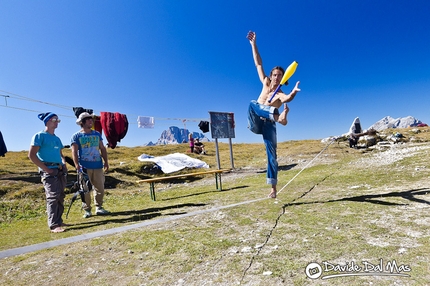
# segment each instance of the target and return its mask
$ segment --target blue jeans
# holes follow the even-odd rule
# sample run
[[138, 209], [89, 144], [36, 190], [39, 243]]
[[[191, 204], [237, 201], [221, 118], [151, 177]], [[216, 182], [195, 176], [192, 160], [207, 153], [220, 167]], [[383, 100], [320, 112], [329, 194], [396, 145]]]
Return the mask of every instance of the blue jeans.
[[267, 168], [267, 184], [276, 185], [277, 183], [278, 164], [277, 161], [277, 152], [276, 154], [277, 144], [276, 123], [274, 120], [274, 114], [280, 114], [277, 108], [260, 104], [256, 101], [252, 100], [249, 106], [248, 115], [248, 127], [253, 133], [258, 134], [262, 134], [266, 149], [267, 159], [268, 163]]

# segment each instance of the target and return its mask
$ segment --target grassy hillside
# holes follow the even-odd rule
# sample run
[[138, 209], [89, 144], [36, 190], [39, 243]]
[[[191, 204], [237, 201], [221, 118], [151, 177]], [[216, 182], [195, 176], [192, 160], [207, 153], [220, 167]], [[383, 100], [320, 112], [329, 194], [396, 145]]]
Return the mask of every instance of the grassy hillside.
[[[278, 142], [279, 189], [285, 186], [276, 200], [265, 199], [271, 188], [265, 184], [266, 158], [264, 144], [233, 144], [234, 169], [223, 177], [223, 192], [216, 191], [213, 177], [209, 176], [156, 184], [157, 201], [151, 201], [147, 184], [136, 184], [136, 180], [165, 175], [146, 173], [150, 164], [138, 161], [137, 157], [144, 153], [154, 156], [188, 152], [187, 144], [146, 147], [108, 149], [110, 170], [106, 177], [105, 207], [113, 213], [109, 216], [99, 216], [83, 219], [79, 201], [74, 202], [66, 222], [72, 224], [65, 233], [52, 234], [47, 230], [43, 187], [35, 167], [29, 160], [25, 152], [9, 152], [0, 161], [0, 251], [140, 223], [153, 221], [154, 224], [127, 231], [2, 259], [0, 269], [2, 285], [26, 285], [30, 276], [37, 281], [33, 285], [64, 285], [68, 284], [115, 285], [292, 285], [342, 285], [348, 283], [355, 285], [425, 285], [430, 279], [428, 271], [430, 248], [430, 216], [428, 210], [430, 199], [428, 184], [430, 165], [428, 158], [430, 135], [427, 128], [420, 128], [421, 132], [415, 135], [410, 129], [388, 130], [384, 134], [402, 132], [405, 143], [394, 144], [390, 147], [350, 149], [343, 140], [333, 143], [315, 159], [327, 144], [316, 140]], [[382, 265], [394, 261], [404, 267], [394, 274], [406, 274], [411, 277], [373, 275], [311, 280], [304, 273], [310, 262], [340, 264], [376, 265], [382, 261]], [[186, 154], [204, 161], [213, 169], [217, 168], [214, 142], [205, 144], [209, 155]], [[231, 168], [229, 144], [219, 143], [221, 168]], [[71, 185], [76, 178], [76, 172], [70, 167], [68, 180]], [[67, 189], [66, 209], [73, 193]], [[333, 269], [322, 276], [342, 273]], [[182, 174], [200, 170], [183, 170]], [[65, 150], [65, 156], [71, 156], [70, 150]]]

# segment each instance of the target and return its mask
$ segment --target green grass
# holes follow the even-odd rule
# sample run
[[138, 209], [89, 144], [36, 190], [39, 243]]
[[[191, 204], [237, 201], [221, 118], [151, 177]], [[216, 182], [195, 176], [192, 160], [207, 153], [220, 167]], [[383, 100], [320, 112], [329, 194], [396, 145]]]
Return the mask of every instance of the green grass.
[[[0, 268], [2, 285], [26, 285], [31, 276], [34, 285], [68, 285], [72, 284], [111, 285], [231, 285], [368, 285], [425, 285], [430, 279], [428, 271], [430, 248], [430, 216], [428, 209], [430, 202], [428, 183], [430, 167], [426, 148], [413, 156], [382, 166], [359, 164], [381, 151], [368, 149], [354, 150], [347, 147], [345, 142], [333, 144], [281, 192], [277, 201], [268, 199], [135, 229], [128, 231], [2, 259]], [[106, 176], [105, 206], [113, 215], [83, 219], [79, 201], [72, 206], [67, 223], [74, 224], [64, 233], [52, 234], [47, 230], [43, 188], [34, 166], [26, 157], [25, 152], [8, 152], [0, 167], [0, 250], [29, 245], [152, 220], [174, 218], [182, 214], [263, 198], [267, 195], [270, 189], [265, 183], [265, 154], [263, 144], [233, 144], [235, 170], [223, 177], [223, 192], [216, 191], [213, 176], [156, 185], [157, 201], [151, 201], [148, 184], [137, 185], [136, 180], [152, 177], [143, 173], [145, 164], [136, 160], [141, 153], [157, 156], [188, 150], [186, 143], [181, 145], [108, 149], [111, 169]], [[373, 276], [335, 278], [327, 280], [306, 278], [305, 269], [309, 263], [326, 261], [339, 264], [367, 261], [376, 264], [381, 259], [385, 261], [393, 260], [411, 267], [410, 278]], [[282, 142], [278, 144], [279, 178], [279, 190], [326, 146], [316, 140]], [[205, 161], [215, 170], [216, 166], [214, 143], [207, 143], [208, 156], [190, 155]], [[228, 144], [220, 143], [221, 168], [230, 168], [230, 161]], [[412, 134], [403, 129], [404, 134], [418, 138], [423, 147], [429, 142], [429, 133]], [[70, 169], [69, 183], [76, 179], [76, 173]], [[67, 192], [66, 209], [73, 193]], [[269, 270], [272, 275], [262, 275]], [[184, 170], [183, 173], [199, 170]]]

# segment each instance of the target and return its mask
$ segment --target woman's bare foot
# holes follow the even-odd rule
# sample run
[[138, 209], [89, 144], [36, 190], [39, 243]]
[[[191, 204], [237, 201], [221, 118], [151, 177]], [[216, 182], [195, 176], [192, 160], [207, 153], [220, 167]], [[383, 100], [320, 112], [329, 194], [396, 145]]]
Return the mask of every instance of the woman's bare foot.
[[51, 230], [52, 233], [58, 233], [63, 232], [66, 230], [64, 228], [60, 227], [56, 227], [52, 229]]
[[272, 192], [267, 196], [270, 198], [276, 198], [277, 192], [272, 190]]

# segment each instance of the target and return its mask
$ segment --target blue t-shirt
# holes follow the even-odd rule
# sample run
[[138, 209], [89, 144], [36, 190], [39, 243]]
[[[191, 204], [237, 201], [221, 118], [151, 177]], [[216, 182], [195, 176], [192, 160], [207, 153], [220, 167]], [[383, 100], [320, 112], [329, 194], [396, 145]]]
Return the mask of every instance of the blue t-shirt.
[[[36, 146], [40, 147], [36, 154], [39, 159], [43, 162], [52, 163], [57, 163], [62, 164], [61, 149], [65, 148], [64, 147], [59, 137], [56, 136], [45, 131], [40, 131], [33, 136], [31, 142], [31, 146]], [[54, 165], [52, 168], [56, 168]]]
[[80, 131], [74, 134], [71, 139], [71, 144], [77, 144], [78, 148], [78, 154], [79, 164], [83, 167], [89, 169], [99, 169], [103, 168], [103, 163], [99, 148], [99, 145], [102, 140], [101, 134], [99, 132], [92, 130], [92, 132], [88, 134]]

